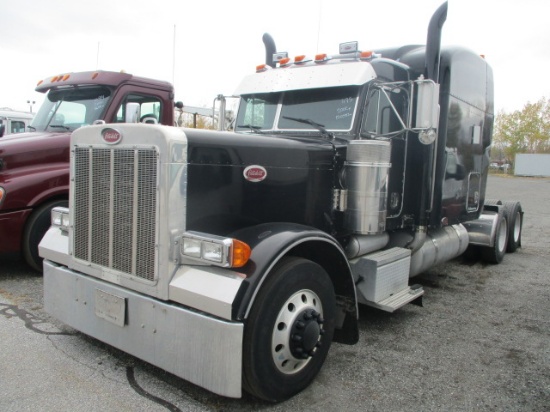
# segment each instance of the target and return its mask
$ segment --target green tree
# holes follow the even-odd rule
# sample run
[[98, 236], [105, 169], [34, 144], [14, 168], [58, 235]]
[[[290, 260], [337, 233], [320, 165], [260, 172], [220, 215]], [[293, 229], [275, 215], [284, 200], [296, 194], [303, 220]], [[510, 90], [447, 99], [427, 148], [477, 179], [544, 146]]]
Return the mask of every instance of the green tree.
[[512, 161], [517, 153], [550, 153], [550, 101], [546, 98], [541, 98], [538, 102], [534, 103], [528, 102], [522, 110], [517, 110], [511, 113], [499, 112], [496, 118], [493, 144], [497, 152], [501, 151], [505, 154], [506, 158]]

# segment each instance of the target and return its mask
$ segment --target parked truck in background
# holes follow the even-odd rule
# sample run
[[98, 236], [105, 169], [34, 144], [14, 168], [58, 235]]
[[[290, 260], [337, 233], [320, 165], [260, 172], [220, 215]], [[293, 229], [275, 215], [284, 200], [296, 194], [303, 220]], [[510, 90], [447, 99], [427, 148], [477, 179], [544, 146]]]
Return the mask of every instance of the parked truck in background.
[[358, 304], [366, 304], [391, 312], [422, 297], [424, 290], [408, 280], [435, 265], [476, 249], [484, 260], [497, 263], [521, 244], [522, 209], [519, 203], [485, 199], [493, 118], [493, 81], [491, 69], [483, 58], [463, 48], [440, 48], [441, 29], [448, 9], [445, 2], [431, 18], [426, 46], [413, 45], [362, 53], [355, 42], [342, 44], [337, 55], [296, 56], [293, 60], [277, 52], [271, 36], [265, 35], [266, 61], [236, 89], [241, 99], [234, 132], [192, 130], [146, 125], [107, 124], [82, 128], [72, 134], [70, 208], [54, 208], [51, 226], [39, 247], [44, 260], [44, 308], [66, 324], [218, 394], [238, 398], [243, 390], [268, 401], [285, 400], [308, 386], [319, 372], [333, 341], [351, 344], [358, 342]]
[[52, 207], [68, 205], [70, 134], [80, 127], [98, 122], [120, 123], [125, 122], [148, 122], [174, 125], [174, 92], [171, 83], [134, 76], [120, 72], [96, 71], [64, 74], [48, 78], [38, 83], [36, 91], [46, 94], [44, 102], [27, 128], [28, 132], [5, 136], [0, 139], [0, 253], [21, 252], [30, 266], [37, 270], [42, 270], [42, 261], [38, 254], [38, 244], [49, 226]]
[[8, 108], [2, 108], [0, 111], [0, 138], [6, 135], [21, 133], [25, 132], [27, 128], [34, 116], [32, 113], [12, 110]]

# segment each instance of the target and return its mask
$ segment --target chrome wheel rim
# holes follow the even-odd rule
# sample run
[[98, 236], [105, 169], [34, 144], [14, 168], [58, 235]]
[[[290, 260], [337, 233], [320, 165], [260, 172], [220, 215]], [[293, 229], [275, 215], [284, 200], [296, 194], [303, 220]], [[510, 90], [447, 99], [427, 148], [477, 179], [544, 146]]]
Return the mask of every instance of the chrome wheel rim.
[[[295, 374], [304, 368], [311, 360], [320, 344], [321, 336], [323, 332], [321, 325], [322, 323], [322, 304], [317, 294], [310, 290], [305, 289], [296, 292], [289, 297], [279, 312], [274, 325], [272, 337], [272, 357], [277, 369], [282, 373], [287, 374]], [[299, 324], [304, 316], [310, 317], [310, 313], [317, 313], [317, 322], [320, 332], [317, 338], [316, 345], [303, 359], [296, 356], [296, 350], [292, 351], [292, 344], [291, 339], [296, 338], [293, 332]], [[315, 329], [315, 319], [312, 319], [308, 325]]]

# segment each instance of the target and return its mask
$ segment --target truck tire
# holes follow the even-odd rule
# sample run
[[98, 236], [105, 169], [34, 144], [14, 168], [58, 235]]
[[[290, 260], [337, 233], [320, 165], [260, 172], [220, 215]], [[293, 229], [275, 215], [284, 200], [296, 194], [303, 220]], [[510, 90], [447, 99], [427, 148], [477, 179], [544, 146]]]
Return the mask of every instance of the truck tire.
[[502, 262], [507, 249], [508, 233], [507, 214], [503, 212], [497, 223], [497, 227], [495, 233], [494, 245], [491, 247], [481, 247], [481, 255], [483, 260], [489, 263], [493, 263], [497, 264]]
[[252, 395], [271, 402], [278, 402], [289, 398], [307, 387], [314, 379], [323, 365], [331, 344], [334, 331], [335, 303], [335, 296], [332, 282], [324, 269], [312, 261], [295, 257], [286, 257], [279, 262], [260, 290], [245, 325], [243, 349], [243, 388]]
[[508, 219], [508, 235], [507, 252], [512, 253], [516, 251], [521, 245], [521, 238], [523, 218], [523, 213], [522, 208], [520, 202], [512, 201], [505, 201], [504, 204], [504, 210], [507, 215]]
[[502, 201], [497, 199], [485, 199], [485, 202], [482, 204], [485, 206], [491, 206], [502, 205]]
[[484, 204], [484, 206], [490, 206], [501, 205], [503, 204], [501, 200], [495, 199], [485, 199]]
[[56, 200], [45, 204], [36, 209], [29, 217], [26, 223], [24, 231], [22, 249], [24, 258], [29, 265], [35, 270], [42, 273], [42, 259], [38, 253], [38, 246], [41, 240], [50, 226], [51, 222], [51, 210], [55, 207], [62, 206], [67, 207], [69, 203], [65, 200]]

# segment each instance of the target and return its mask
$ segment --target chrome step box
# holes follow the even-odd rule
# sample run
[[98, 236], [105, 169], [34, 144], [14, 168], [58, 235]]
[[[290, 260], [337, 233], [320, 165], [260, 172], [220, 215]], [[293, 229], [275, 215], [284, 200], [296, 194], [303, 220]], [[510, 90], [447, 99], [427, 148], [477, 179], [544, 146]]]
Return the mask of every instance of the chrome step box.
[[410, 267], [411, 253], [409, 249], [395, 247], [391, 249], [375, 252], [350, 261], [354, 276], [359, 302], [387, 311], [392, 312], [408, 303], [421, 297], [425, 291], [416, 285], [414, 289], [408, 286]]

